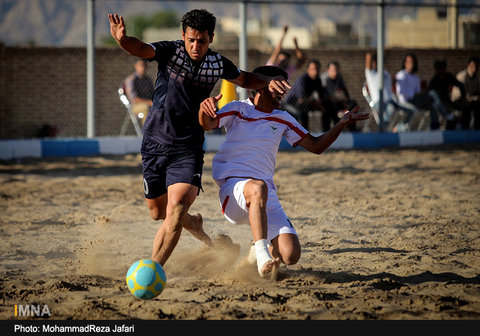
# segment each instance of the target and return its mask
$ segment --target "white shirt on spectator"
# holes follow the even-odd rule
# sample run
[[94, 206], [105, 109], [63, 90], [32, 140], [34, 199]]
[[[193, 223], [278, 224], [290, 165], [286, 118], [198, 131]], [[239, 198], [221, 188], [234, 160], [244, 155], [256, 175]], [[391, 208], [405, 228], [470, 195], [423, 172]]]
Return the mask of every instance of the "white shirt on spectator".
[[[380, 85], [379, 81], [380, 81], [377, 70], [371, 70], [365, 67], [365, 75], [366, 81], [369, 91], [370, 97], [374, 103], [379, 103], [379, 89]], [[389, 102], [387, 101], [393, 100], [393, 95], [391, 89], [391, 77], [389, 73], [384, 69], [384, 85], [383, 94], [384, 102]]]

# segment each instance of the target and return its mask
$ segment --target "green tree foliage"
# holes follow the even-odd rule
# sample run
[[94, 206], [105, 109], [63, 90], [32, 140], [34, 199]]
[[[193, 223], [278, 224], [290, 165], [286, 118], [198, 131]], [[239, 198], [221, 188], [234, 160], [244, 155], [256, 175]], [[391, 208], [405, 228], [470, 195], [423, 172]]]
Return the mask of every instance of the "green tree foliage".
[[138, 15], [133, 17], [127, 21], [131, 22], [132, 32], [133, 35], [141, 39], [143, 38], [143, 31], [147, 28], [170, 28], [179, 26], [179, 19], [175, 11], [170, 10], [163, 11], [157, 12], [149, 16]]
[[[127, 30], [127, 34], [138, 38], [142, 40], [143, 38], [143, 31], [148, 28], [167, 28], [178, 27], [180, 24], [180, 20], [175, 11], [171, 10], [163, 10], [165, 11], [160, 11], [148, 16], [142, 15], [137, 15], [129, 18], [125, 18]], [[102, 39], [102, 44], [106, 46], [115, 46], [117, 45], [114, 39], [109, 35]]]

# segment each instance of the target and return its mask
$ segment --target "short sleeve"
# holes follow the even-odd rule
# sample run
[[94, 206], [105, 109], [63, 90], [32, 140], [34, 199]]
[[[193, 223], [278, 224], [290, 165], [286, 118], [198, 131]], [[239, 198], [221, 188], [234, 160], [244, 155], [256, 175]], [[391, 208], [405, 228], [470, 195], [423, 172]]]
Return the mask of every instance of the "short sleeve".
[[290, 145], [294, 147], [298, 145], [298, 144], [309, 132], [294, 118], [289, 114], [286, 111], [285, 118], [285, 122], [287, 126], [286, 130], [284, 133], [284, 135], [287, 141]]
[[230, 128], [234, 119], [239, 112], [239, 108], [237, 100], [232, 102], [228, 103], [221, 108], [217, 113], [218, 123], [218, 128], [222, 127], [223, 125], [226, 129]]
[[223, 68], [223, 72], [221, 76], [223, 78], [228, 80], [229, 79], [233, 79], [237, 78], [240, 74], [240, 71], [238, 67], [231, 61], [227, 58], [222, 55], [221, 58], [222, 58]]
[[166, 63], [171, 57], [174, 53], [177, 47], [175, 42], [173, 41], [162, 41], [160, 42], [149, 43], [153, 48], [155, 52], [155, 56], [152, 58], [147, 60], [150, 61], [156, 61], [159, 63]]

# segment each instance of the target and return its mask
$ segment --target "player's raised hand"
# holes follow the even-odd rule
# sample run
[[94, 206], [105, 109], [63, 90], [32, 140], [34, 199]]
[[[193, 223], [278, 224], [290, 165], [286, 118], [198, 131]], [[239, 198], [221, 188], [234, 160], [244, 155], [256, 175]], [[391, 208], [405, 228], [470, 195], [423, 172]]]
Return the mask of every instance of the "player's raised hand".
[[283, 95], [287, 93], [291, 88], [290, 84], [288, 82], [284, 77], [278, 76], [273, 78], [272, 78], [269, 83], [268, 88], [270, 92], [276, 91], [280, 94]]
[[364, 120], [368, 119], [371, 115], [367, 112], [360, 112], [360, 108], [357, 104], [356, 106], [349, 110], [344, 113], [341, 120], [348, 123]]
[[222, 98], [222, 94], [220, 92], [220, 94], [214, 97], [210, 97], [202, 101], [200, 105], [200, 112], [207, 115], [212, 118], [216, 118], [217, 117], [216, 110], [217, 112], [217, 107], [216, 105], [218, 101]]
[[115, 40], [120, 41], [122, 37], [126, 36], [126, 28], [125, 26], [123, 17], [118, 15], [117, 13], [113, 14], [108, 14], [108, 16], [110, 24], [110, 31], [112, 36]]

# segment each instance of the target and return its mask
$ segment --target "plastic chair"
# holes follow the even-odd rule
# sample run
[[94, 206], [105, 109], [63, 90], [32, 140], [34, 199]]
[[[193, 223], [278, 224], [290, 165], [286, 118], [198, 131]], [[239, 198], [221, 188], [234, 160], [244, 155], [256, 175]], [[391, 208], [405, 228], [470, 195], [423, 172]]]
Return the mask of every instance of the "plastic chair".
[[143, 135], [138, 119], [142, 119], [144, 115], [138, 117], [134, 114], [132, 110], [132, 106], [126, 94], [125, 85], [122, 81], [122, 85], [118, 89], [119, 98], [125, 107], [127, 111], [120, 133], [121, 136], [125, 135], [128, 125], [129, 121], [131, 121], [135, 129], [137, 136], [141, 137]]
[[[370, 95], [368, 87], [366, 83], [367, 82], [364, 82], [362, 88], [362, 94], [365, 99], [367, 102], [371, 110], [371, 114], [373, 115], [375, 123], [378, 127], [380, 125], [380, 121], [378, 113], [378, 110], [374, 108], [374, 103]], [[366, 132], [370, 130], [368, 120], [366, 120], [364, 124], [364, 128], [363, 131]]]

